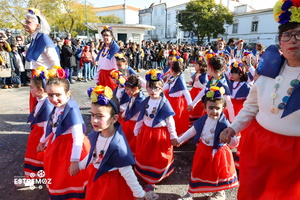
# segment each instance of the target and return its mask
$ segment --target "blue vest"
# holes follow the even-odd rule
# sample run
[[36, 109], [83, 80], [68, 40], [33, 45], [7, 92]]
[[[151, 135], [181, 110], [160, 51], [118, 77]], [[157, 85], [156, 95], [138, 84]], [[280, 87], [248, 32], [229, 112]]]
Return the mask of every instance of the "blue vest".
[[[153, 127], [162, 121], [171, 116], [174, 116], [175, 114], [168, 100], [167, 100], [165, 96], [162, 96], [162, 98], [160, 102], [158, 107], [157, 112], [153, 120], [152, 127]], [[139, 121], [143, 119], [145, 114], [146, 106], [148, 104], [150, 97], [148, 97], [142, 102], [140, 107], [142, 108], [138, 117], [137, 121]]]
[[[95, 181], [102, 175], [114, 168], [119, 168], [135, 164], [135, 161], [122, 129], [121, 125], [117, 122], [114, 124], [116, 131], [111, 141], [100, 165], [95, 175], [94, 180]], [[94, 131], [88, 134], [88, 139], [90, 140], [91, 148], [88, 157], [88, 158], [86, 169], [89, 164], [92, 158], [94, 150], [96, 146], [97, 139], [100, 133], [101, 132], [96, 132]]]
[[34, 114], [35, 110], [32, 111], [29, 116], [26, 123], [31, 122], [31, 125], [29, 126], [33, 126], [35, 124], [46, 121], [49, 121], [51, 117], [51, 115], [50, 115], [54, 107], [47, 98], [46, 98], [44, 102], [41, 107], [37, 113], [35, 117], [34, 118]]
[[128, 104], [125, 114], [125, 121], [127, 121], [134, 117], [141, 109], [141, 104], [142, 102], [145, 98], [144, 92], [140, 91], [135, 99], [135, 100], [132, 105], [130, 109], [129, 108], [129, 104]]
[[[73, 126], [77, 124], [82, 124], [84, 133], [86, 131], [86, 127], [79, 109], [77, 102], [72, 98], [70, 98], [66, 105], [59, 122], [55, 133], [54, 133], [57, 138], [59, 136]], [[52, 127], [50, 121], [47, 123], [46, 136], [48, 136], [52, 131]], [[51, 115], [55, 112], [55, 108], [54, 108], [51, 114]]]
[[[221, 143], [219, 138], [222, 131], [230, 125], [229, 121], [228, 121], [223, 113], [222, 113], [217, 123], [214, 135], [214, 138], [213, 149], [219, 149], [222, 145], [223, 147], [223, 143]], [[204, 126], [208, 116], [206, 114], [194, 122], [194, 125], [193, 125], [197, 133], [196, 134], [194, 138], [194, 142], [197, 143], [199, 142], [202, 132]]]

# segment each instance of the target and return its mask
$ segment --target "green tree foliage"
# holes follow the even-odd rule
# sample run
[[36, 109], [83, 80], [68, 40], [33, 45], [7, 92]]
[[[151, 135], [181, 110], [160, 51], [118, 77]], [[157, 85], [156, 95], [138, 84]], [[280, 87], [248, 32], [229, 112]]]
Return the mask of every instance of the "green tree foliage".
[[85, 2], [81, 3], [77, 0], [17, 0], [0, 0], [1, 8], [4, 12], [1, 13], [1, 17], [2, 19], [0, 23], [2, 28], [15, 28], [22, 29], [22, 24], [25, 18], [27, 12], [27, 8], [33, 7], [39, 9], [45, 17], [52, 28], [52, 30], [64, 32], [70, 32], [74, 36], [81, 32], [85, 32], [87, 26], [83, 25], [88, 21], [90, 23], [96, 23], [100, 22], [93, 7], [89, 5], [85, 5]]
[[99, 19], [101, 23], [108, 23], [121, 24], [123, 23], [120, 17], [117, 16], [113, 14], [112, 15], [104, 16], [99, 16]]
[[2, 12], [0, 14], [0, 19], [1, 17], [0, 23], [0, 27], [3, 28], [10, 28], [23, 29], [22, 23], [24, 22], [26, 13], [27, 12], [26, 7], [26, 6], [28, 2], [27, 0], [8, 0], [10, 1], [4, 0], [0, 0], [0, 8]]
[[186, 4], [186, 9], [180, 12], [181, 16], [178, 20], [181, 25], [180, 29], [184, 31], [194, 32], [196, 37], [197, 35], [198, 41], [202, 41], [204, 37], [211, 37], [216, 38], [219, 34], [223, 34], [227, 31], [224, 28], [224, 24], [233, 24], [233, 14], [224, 6], [220, 4], [216, 4], [214, 0], [194, 0]]

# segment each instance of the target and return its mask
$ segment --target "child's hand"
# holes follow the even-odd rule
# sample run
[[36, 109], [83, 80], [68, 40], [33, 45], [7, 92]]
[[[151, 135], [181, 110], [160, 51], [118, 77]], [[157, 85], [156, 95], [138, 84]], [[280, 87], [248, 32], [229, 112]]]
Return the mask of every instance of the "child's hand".
[[175, 138], [171, 140], [171, 145], [178, 147], [180, 146], [180, 144], [177, 139], [178, 138]]
[[71, 162], [71, 164], [68, 170], [70, 175], [71, 176], [72, 176], [76, 175], [79, 171], [79, 163], [77, 162]]
[[150, 190], [151, 191], [146, 192], [146, 193], [143, 199], [148, 200], [157, 200], [159, 197], [157, 194]]
[[41, 152], [45, 150], [46, 146], [45, 148], [45, 143], [39, 143], [36, 150], [37, 152]]
[[193, 109], [193, 106], [192, 105], [188, 105], [188, 106], [187, 110], [190, 111], [194, 110]]
[[192, 81], [190, 81], [189, 80], [188, 85], [192, 86]]
[[219, 137], [221, 142], [224, 143], [230, 143], [231, 139], [231, 136], [236, 135], [235, 131], [231, 128], [229, 127], [225, 129], [220, 133], [220, 137]]

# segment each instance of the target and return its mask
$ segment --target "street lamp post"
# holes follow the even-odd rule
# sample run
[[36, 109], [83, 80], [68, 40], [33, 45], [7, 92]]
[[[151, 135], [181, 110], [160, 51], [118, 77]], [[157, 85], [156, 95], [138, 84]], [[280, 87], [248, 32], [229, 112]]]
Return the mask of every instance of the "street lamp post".
[[85, 6], [86, 20], [86, 29], [87, 39], [89, 37], [88, 24], [88, 18], [87, 5], [87, 0], [85, 0]]
[[228, 29], [230, 25], [228, 24], [225, 25], [226, 29], [226, 33], [225, 34], [226, 38], [225, 36], [225, 40], [227, 43], [227, 39], [229, 32], [228, 34]]

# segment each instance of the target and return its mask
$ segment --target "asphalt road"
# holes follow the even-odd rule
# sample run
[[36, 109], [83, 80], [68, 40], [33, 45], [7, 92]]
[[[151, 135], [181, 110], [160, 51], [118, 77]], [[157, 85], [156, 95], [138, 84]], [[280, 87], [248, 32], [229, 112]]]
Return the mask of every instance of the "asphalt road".
[[[47, 192], [44, 185], [41, 189], [35, 188], [34, 190], [27, 188], [16, 188], [14, 185], [15, 178], [23, 175], [23, 162], [27, 139], [30, 130], [29, 126], [26, 122], [29, 112], [28, 99], [29, 101], [29, 87], [20, 87], [22, 88], [4, 89], [0, 89], [0, 100], [1, 104], [0, 109], [0, 200], [44, 200], [48, 199]], [[195, 147], [190, 141], [181, 147], [175, 149], [175, 173], [157, 185], [155, 192], [160, 196], [159, 200], [175, 200], [186, 193], [188, 186], [191, 168]], [[90, 102], [87, 96], [86, 90], [90, 87], [96, 84], [93, 82], [77, 82], [71, 85], [72, 95], [78, 103], [87, 127], [87, 133], [92, 130], [88, 113], [90, 106]], [[227, 199], [232, 200], [236, 199], [236, 195], [237, 189], [226, 190]], [[205, 200], [211, 193], [206, 193], [204, 194], [198, 194], [193, 198], [196, 200]], [[190, 81], [190, 74], [193, 70], [188, 69], [186, 72], [186, 81]], [[140, 183], [145, 187], [146, 183], [140, 179]], [[146, 71], [143, 71], [139, 74], [144, 77]]]

